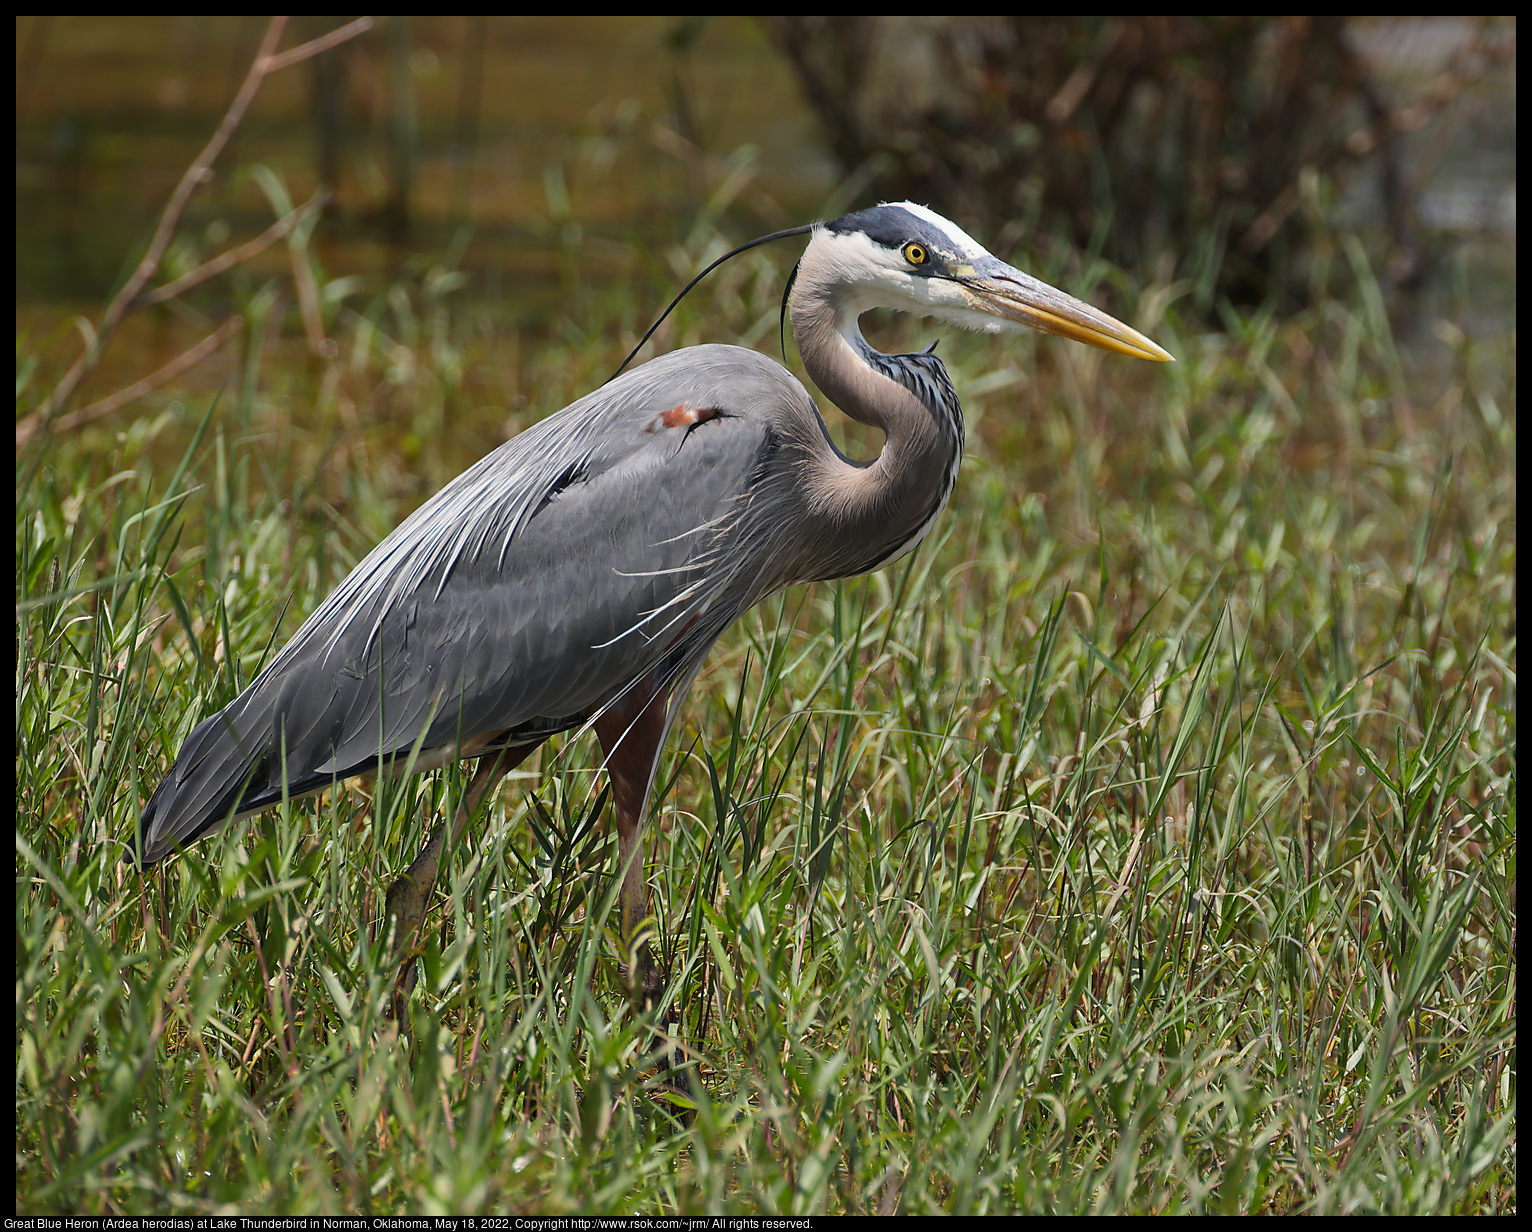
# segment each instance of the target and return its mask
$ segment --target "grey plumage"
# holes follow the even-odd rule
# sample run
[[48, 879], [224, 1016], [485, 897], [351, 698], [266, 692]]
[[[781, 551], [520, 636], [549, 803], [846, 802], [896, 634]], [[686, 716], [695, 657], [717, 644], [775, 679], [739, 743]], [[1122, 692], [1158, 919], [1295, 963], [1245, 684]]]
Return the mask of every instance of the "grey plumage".
[[289, 791], [297, 796], [371, 769], [421, 743], [427, 752], [494, 733], [508, 746], [581, 725], [628, 682], [654, 674], [667, 685], [694, 665], [729, 622], [764, 595], [814, 573], [808, 562], [776, 554], [761, 508], [791, 494], [774, 476], [800, 445], [783, 425], [814, 416], [802, 387], [782, 368], [749, 349], [709, 345], [655, 359], [513, 438], [443, 488], [365, 558], [240, 696], [197, 728], [144, 811], [144, 860], [151, 863], [225, 819], [281, 801], [284, 732]]

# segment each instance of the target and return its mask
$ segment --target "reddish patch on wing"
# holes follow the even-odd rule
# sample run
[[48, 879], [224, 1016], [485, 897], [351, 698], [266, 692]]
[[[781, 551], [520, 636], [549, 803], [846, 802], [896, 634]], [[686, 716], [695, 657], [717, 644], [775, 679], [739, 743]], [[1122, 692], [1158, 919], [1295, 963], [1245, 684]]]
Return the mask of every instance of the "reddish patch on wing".
[[693, 409], [683, 403], [657, 416], [646, 427], [646, 432], [652, 433], [658, 428], [674, 429], [689, 427], [708, 421], [719, 414], [717, 408], [706, 407]]

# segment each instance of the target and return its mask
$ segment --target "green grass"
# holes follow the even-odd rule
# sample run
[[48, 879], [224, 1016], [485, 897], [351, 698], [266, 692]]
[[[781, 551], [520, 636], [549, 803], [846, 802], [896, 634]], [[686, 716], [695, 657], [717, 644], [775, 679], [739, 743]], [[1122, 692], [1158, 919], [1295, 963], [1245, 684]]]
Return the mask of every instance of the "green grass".
[[[716, 649], [671, 736], [652, 810], [650, 885], [700, 1094], [689, 1124], [644, 1057], [645, 1030], [628, 1008], [611, 905], [615, 859], [589, 737], [545, 749], [508, 780], [438, 898], [410, 1054], [383, 1015], [390, 980], [382, 892], [464, 784], [458, 769], [300, 803], [232, 828], [144, 878], [118, 862], [140, 808], [193, 724], [225, 703], [363, 554], [424, 496], [500, 438], [595, 386], [615, 367], [654, 287], [571, 288], [582, 314], [532, 338], [484, 324], [449, 269], [427, 263], [374, 300], [332, 298], [333, 365], [313, 366], [287, 344], [254, 348], [223, 395], [158, 399], [137, 418], [50, 443], [37, 469], [18, 462], [16, 1184], [23, 1211], [88, 1213], [339, 1212], [1502, 1212], [1515, 1210], [1515, 342], [1473, 343], [1447, 326], [1428, 376], [1394, 340], [1360, 245], [1343, 236], [1317, 261], [1314, 305], [1293, 318], [1223, 311], [1220, 332], [1195, 332], [1189, 286], [1120, 287], [1115, 307], [1179, 357], [1175, 366], [1137, 364], [1051, 339], [945, 337], [941, 345], [968, 408], [971, 448], [953, 505], [928, 544], [882, 575], [783, 595], [750, 613]], [[755, 253], [718, 272], [666, 344], [738, 339], [770, 349], [785, 253]], [[23, 348], [18, 402], [27, 410], [42, 379]], [[932, 330], [904, 323], [879, 338], [924, 345]], [[255, 327], [273, 290], [250, 286], [244, 302]], [[1079, 294], [1089, 272], [1036, 270]]]

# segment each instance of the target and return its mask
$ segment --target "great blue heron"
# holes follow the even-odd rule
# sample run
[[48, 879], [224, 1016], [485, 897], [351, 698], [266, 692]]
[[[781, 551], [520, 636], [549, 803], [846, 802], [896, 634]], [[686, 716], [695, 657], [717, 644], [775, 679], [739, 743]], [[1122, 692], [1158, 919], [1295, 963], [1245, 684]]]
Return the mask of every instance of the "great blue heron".
[[[596, 731], [614, 790], [621, 870], [621, 928], [628, 944], [648, 913], [639, 837], [659, 753], [680, 702], [713, 643], [750, 606], [786, 586], [865, 573], [901, 557], [924, 538], [954, 489], [965, 438], [961, 406], [936, 354], [883, 355], [863, 339], [857, 321], [869, 309], [885, 307], [989, 331], [1032, 328], [1142, 359], [1172, 358], [1132, 328], [998, 260], [955, 225], [920, 204], [886, 204], [754, 241], [810, 234], [784, 300], [806, 371], [823, 393], [851, 418], [884, 431], [879, 457], [857, 462], [838, 451], [806, 389], [782, 366], [747, 348], [703, 344], [653, 359], [517, 435], [444, 487], [369, 553], [240, 695], [195, 728], [143, 810], [136, 847], [146, 866], [233, 820], [357, 775], [418, 772], [470, 757], [479, 761], [455, 821], [455, 838], [494, 783], [552, 735], [589, 725]], [[447, 819], [386, 896], [399, 948], [411, 945], [438, 871]], [[645, 997], [660, 991], [646, 945], [639, 951]], [[412, 986], [414, 962], [404, 963], [400, 988]]]

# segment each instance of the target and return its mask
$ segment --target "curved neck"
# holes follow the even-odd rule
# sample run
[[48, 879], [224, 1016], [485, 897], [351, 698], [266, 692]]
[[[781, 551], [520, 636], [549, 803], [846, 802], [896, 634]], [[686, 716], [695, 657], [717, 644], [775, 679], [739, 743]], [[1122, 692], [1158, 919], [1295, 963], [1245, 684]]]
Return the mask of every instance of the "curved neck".
[[861, 336], [856, 321], [870, 307], [827, 277], [819, 277], [806, 258], [793, 285], [789, 306], [795, 338], [807, 372], [824, 395], [851, 418], [883, 430], [886, 440], [878, 457], [869, 463], [846, 459], [823, 434], [822, 448], [813, 450], [812, 473], [804, 487], [810, 502], [810, 514], [823, 522], [821, 548], [828, 543], [831, 571], [818, 572], [823, 579], [871, 570], [901, 555], [921, 540], [952, 491], [963, 448], [962, 412], [944, 368], [934, 354], [888, 356], [874, 350]]

